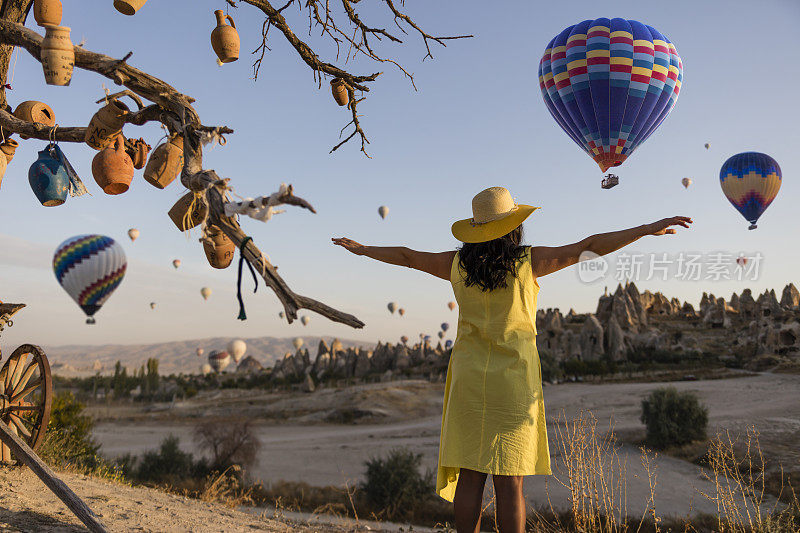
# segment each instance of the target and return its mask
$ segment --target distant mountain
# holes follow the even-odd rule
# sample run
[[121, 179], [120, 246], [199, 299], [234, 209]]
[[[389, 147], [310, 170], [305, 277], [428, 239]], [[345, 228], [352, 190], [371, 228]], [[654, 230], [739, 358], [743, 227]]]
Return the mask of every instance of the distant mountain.
[[[157, 358], [159, 362], [159, 373], [165, 375], [176, 373], [197, 373], [201, 364], [207, 362], [207, 356], [213, 350], [225, 350], [229, 342], [237, 337], [217, 337], [211, 338], [151, 344], [133, 345], [99, 345], [89, 346], [73, 345], [44, 347], [54, 374], [67, 377], [92, 375], [98, 372], [105, 374], [113, 373], [115, 362], [120, 361], [127, 368], [129, 373], [143, 365], [150, 358]], [[273, 366], [275, 360], [286, 353], [295, 351], [292, 342], [294, 338], [259, 337], [261, 338], [242, 339], [248, 344], [245, 356], [252, 356], [267, 368]], [[308, 336], [303, 338], [312, 355], [316, 355], [316, 348], [320, 340], [324, 340], [330, 345], [334, 337], [320, 337]], [[359, 341], [340, 339], [345, 347], [371, 344]], [[197, 356], [196, 348], [201, 348], [205, 351], [202, 356]]]

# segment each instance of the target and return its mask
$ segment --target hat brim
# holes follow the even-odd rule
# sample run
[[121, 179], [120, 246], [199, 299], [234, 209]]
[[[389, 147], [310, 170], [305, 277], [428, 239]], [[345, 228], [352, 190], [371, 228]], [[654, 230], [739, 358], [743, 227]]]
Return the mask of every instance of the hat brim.
[[451, 230], [455, 238], [464, 243], [474, 243], [487, 242], [503, 236], [514, 230], [528, 218], [538, 207], [520, 204], [514, 212], [500, 219], [481, 224], [474, 224], [471, 218], [457, 221], [452, 226]]

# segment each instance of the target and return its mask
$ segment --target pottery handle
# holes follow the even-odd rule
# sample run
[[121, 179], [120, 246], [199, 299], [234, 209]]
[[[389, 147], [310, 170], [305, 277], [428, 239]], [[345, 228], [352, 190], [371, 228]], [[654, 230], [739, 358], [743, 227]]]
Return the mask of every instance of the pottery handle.
[[226, 19], [229, 21], [231, 26], [235, 29], [236, 29], [236, 27], [233, 18], [232, 19], [231, 15], [226, 15]]
[[117, 152], [124, 149], [124, 139], [122, 135], [118, 135], [115, 137], [114, 144], [114, 150]]

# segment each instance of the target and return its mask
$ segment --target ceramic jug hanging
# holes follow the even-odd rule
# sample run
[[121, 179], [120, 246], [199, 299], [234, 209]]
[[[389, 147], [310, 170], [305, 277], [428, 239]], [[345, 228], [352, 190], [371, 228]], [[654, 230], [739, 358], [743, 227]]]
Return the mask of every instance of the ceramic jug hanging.
[[[216, 10], [214, 13], [218, 24], [211, 34], [211, 38], [212, 48], [222, 63], [229, 63], [237, 60], [239, 56], [240, 44], [240, 40], [234, 21], [230, 15], [225, 15], [222, 10]], [[230, 25], [226, 24], [226, 18], [230, 23]]]
[[19, 145], [17, 141], [13, 139], [6, 139], [0, 146], [0, 150], [5, 156], [7, 163], [11, 163], [12, 159], [14, 158], [15, 152]]
[[105, 106], [101, 108], [93, 115], [87, 128], [84, 139], [87, 145], [97, 150], [101, 150], [114, 141], [114, 140], [121, 132], [130, 111], [126, 104], [116, 99], [112, 99]]
[[95, 180], [105, 193], [111, 195], [118, 195], [127, 191], [133, 178], [134, 170], [133, 163], [124, 148], [124, 138], [121, 134], [115, 138], [113, 145], [108, 146], [96, 154], [92, 162], [92, 173]]
[[[55, 125], [55, 117], [52, 108], [43, 102], [35, 101], [24, 101], [17, 106], [13, 113], [16, 118], [27, 122], [38, 123], [51, 127]], [[28, 139], [30, 136], [20, 134], [21, 139]]]
[[200, 239], [203, 245], [205, 254], [209, 263], [213, 268], [220, 269], [227, 268], [233, 260], [235, 254], [236, 248], [232, 240], [225, 235], [217, 226], [209, 225], [206, 230], [204, 238]]
[[64, 86], [69, 85], [72, 75], [74, 64], [74, 52], [70, 37], [70, 28], [51, 24], [43, 24], [46, 33], [41, 45], [40, 58], [46, 83], [50, 85]]
[[46, 149], [39, 152], [39, 157], [31, 166], [28, 173], [29, 183], [35, 195], [43, 206], [49, 207], [62, 205], [65, 201], [68, 193], [69, 183], [69, 177], [65, 166], [50, 153], [50, 144]]
[[116, 10], [121, 13], [125, 15], [132, 16], [145, 4], [147, 0], [114, 0], [113, 4]]
[[8, 161], [5, 155], [1, 150], [0, 152], [0, 188], [2, 185], [2, 180], [7, 168]]
[[169, 142], [161, 144], [155, 148], [144, 170], [144, 177], [147, 182], [160, 189], [163, 189], [176, 179], [182, 169], [184, 160], [183, 153], [183, 138], [180, 134], [171, 138]]
[[42, 26], [45, 24], [58, 25], [61, 23], [62, 15], [62, 5], [60, 0], [34, 0], [34, 5], [33, 9], [34, 13], [34, 17], [37, 25]]
[[151, 148], [149, 144], [148, 145], [142, 137], [133, 142], [133, 151], [128, 153], [131, 158], [135, 169], [142, 169], [145, 165], [147, 161], [147, 156]]
[[349, 102], [349, 95], [347, 85], [345, 81], [341, 78], [335, 78], [330, 82], [333, 96], [336, 102], [340, 106], [346, 106]]
[[202, 196], [197, 197], [190, 191], [179, 199], [168, 212], [169, 217], [180, 231], [186, 231], [199, 225], [206, 220], [208, 213], [208, 206]]

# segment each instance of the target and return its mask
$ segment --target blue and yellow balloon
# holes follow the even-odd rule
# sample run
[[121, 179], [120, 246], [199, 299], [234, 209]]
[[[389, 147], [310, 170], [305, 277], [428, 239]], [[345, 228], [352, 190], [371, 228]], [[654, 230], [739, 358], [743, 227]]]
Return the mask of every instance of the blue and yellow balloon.
[[539, 78], [541, 91], [548, 110], [563, 130], [606, 172], [609, 168], [621, 165], [658, 127], [674, 107], [680, 91], [683, 77], [682, 62], [674, 45], [653, 27], [632, 20], [600, 18], [584, 21], [567, 28], [550, 41], [539, 64]]
[[731, 203], [750, 224], [748, 229], [752, 230], [757, 228], [756, 222], [776, 197], [781, 187], [782, 176], [780, 167], [776, 160], [766, 154], [755, 152], [744, 152], [735, 155], [726, 160], [720, 171], [720, 181], [723, 192]]

